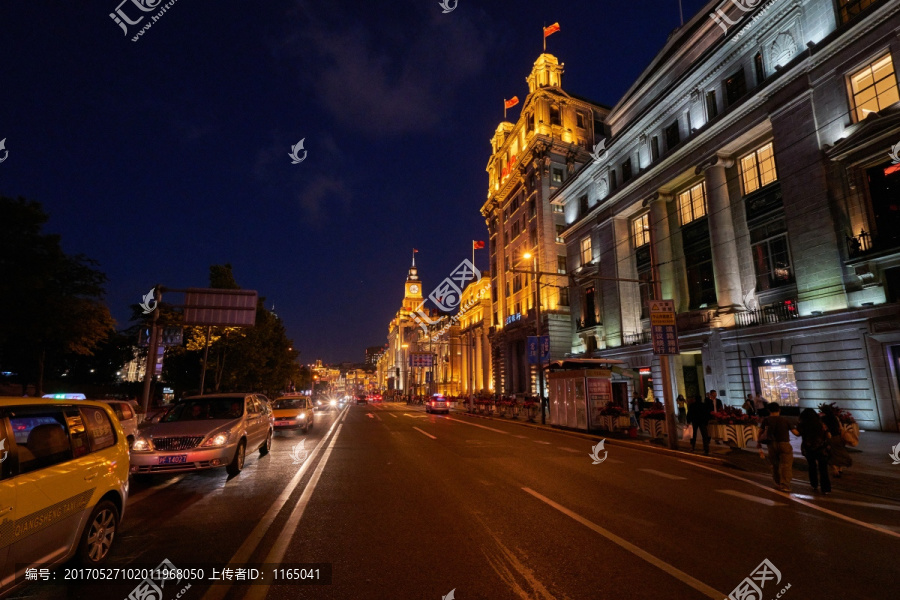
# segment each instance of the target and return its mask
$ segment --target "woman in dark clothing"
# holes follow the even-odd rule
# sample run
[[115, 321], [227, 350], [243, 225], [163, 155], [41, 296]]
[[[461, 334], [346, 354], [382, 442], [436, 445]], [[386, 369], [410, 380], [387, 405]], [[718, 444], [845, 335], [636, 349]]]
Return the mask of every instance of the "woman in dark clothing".
[[823, 415], [821, 419], [830, 435], [830, 458], [829, 463], [834, 477], [840, 478], [844, 467], [848, 467], [852, 466], [852, 460], [846, 448], [842, 435], [842, 430], [841, 425], [831, 406], [826, 405], [822, 407]]
[[828, 461], [830, 454], [830, 435], [818, 414], [812, 408], [806, 408], [800, 414], [797, 426], [791, 432], [802, 438], [801, 451], [807, 461], [810, 483], [814, 491], [818, 491], [820, 480], [822, 493], [827, 495], [831, 490]]

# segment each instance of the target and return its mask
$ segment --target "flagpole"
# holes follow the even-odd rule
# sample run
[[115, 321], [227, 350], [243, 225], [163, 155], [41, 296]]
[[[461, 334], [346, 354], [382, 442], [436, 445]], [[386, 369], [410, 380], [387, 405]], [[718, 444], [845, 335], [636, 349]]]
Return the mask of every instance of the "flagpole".
[[543, 46], [543, 53], [546, 53], [546, 33], [545, 31], [546, 25], [542, 26]]
[[[507, 117], [507, 110], [506, 103], [506, 99], [504, 99], [504, 121], [506, 121]], [[474, 247], [473, 250], [474, 252]]]

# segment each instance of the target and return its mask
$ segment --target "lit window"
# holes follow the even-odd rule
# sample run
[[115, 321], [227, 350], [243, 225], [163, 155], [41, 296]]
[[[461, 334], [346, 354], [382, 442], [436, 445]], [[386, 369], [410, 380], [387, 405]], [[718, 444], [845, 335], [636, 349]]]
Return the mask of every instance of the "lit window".
[[563, 255], [558, 255], [557, 268], [558, 274], [563, 274], [563, 275], [567, 273], [566, 262], [566, 257]]
[[871, 113], [877, 112], [897, 102], [900, 98], [897, 81], [890, 54], [886, 54], [850, 76], [852, 97], [857, 120], [861, 120], [865, 118]]
[[705, 182], [701, 182], [688, 190], [678, 195], [679, 206], [679, 210], [682, 226], [690, 223], [697, 219], [706, 215]]
[[551, 204], [551, 209], [553, 213], [564, 213], [564, 207], [560, 205], [556, 204]]
[[582, 265], [586, 265], [590, 263], [593, 259], [591, 243], [591, 239], [589, 235], [581, 240], [581, 255]]
[[561, 184], [563, 180], [563, 170], [560, 168], [553, 168], [552, 171], [551, 182], [554, 184]]
[[645, 214], [637, 218], [632, 221], [632, 235], [634, 247], [636, 249], [642, 247], [650, 242], [649, 220], [649, 213], [645, 213]]
[[557, 224], [556, 227], [556, 242], [559, 243], [564, 243], [564, 240], [561, 235], [564, 230], [565, 230], [565, 226], [563, 225]]
[[764, 146], [745, 156], [740, 159], [741, 172], [744, 189], [744, 193], [748, 194], [777, 180], [777, 175], [772, 142]]

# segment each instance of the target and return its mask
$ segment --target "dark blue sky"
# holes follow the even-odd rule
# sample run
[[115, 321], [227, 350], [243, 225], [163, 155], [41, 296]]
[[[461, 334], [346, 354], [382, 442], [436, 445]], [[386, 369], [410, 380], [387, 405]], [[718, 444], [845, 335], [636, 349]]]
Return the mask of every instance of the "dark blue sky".
[[[61, 233], [65, 250], [95, 258], [109, 278], [107, 301], [121, 328], [128, 325], [129, 307], [158, 282], [171, 287], [207, 286], [209, 265], [231, 262], [239, 285], [259, 292], [284, 320], [304, 362], [362, 360], [364, 347], [384, 343], [388, 322], [399, 306], [413, 246], [427, 295], [471, 250], [471, 241], [487, 239], [479, 209], [486, 195], [489, 139], [503, 115], [502, 99], [527, 94], [525, 78], [541, 50], [541, 26], [558, 21], [562, 30], [548, 39], [548, 50], [565, 62], [564, 89], [611, 106], [622, 96], [679, 23], [677, 0], [601, 3], [594, 1], [489, 3], [461, 0], [453, 12], [443, 15], [437, 0], [378, 2], [268, 0], [264, 2], [179, 0], [135, 43], [130, 39], [150, 17], [125, 34], [109, 17], [121, 0], [62, 2], [30, 0], [0, 4], [0, 34], [5, 52], [0, 64], [0, 139], [5, 138], [9, 157], [0, 167], [0, 194], [40, 201], [50, 214], [49, 231]], [[294, 166], [287, 153], [303, 137], [308, 158]], [[686, 22], [704, 3], [684, 0]], [[130, 1], [121, 7], [134, 20], [141, 14]], [[487, 267], [486, 249], [478, 252], [479, 268]]]

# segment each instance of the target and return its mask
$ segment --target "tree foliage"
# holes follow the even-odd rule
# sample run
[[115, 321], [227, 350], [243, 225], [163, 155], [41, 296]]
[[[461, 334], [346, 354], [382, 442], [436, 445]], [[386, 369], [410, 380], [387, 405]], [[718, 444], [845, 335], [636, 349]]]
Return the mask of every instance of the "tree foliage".
[[0, 197], [0, 331], [0, 362], [5, 368], [16, 372], [23, 387], [35, 382], [38, 393], [42, 393], [44, 374], [48, 366], [70, 355], [90, 355], [98, 345], [113, 333], [114, 322], [103, 300], [106, 276], [96, 268], [96, 263], [82, 255], [67, 255], [62, 250], [59, 236], [42, 232], [49, 218], [38, 202]]

